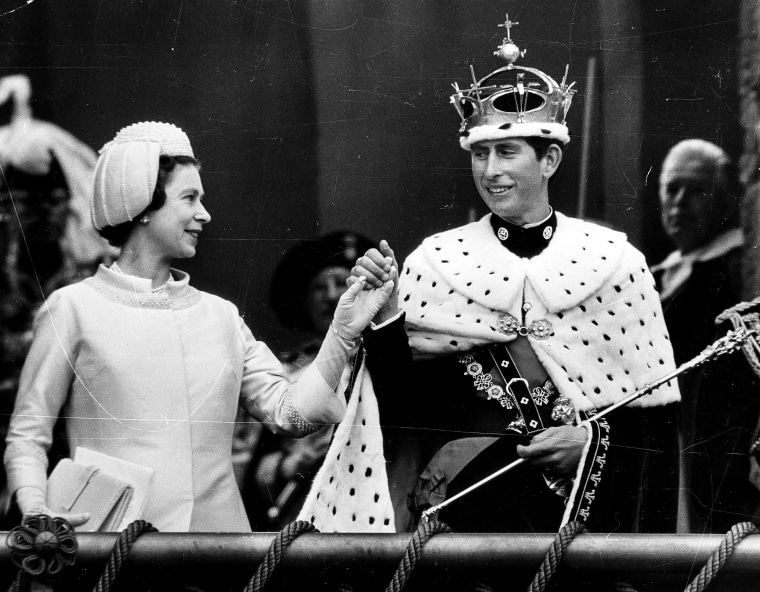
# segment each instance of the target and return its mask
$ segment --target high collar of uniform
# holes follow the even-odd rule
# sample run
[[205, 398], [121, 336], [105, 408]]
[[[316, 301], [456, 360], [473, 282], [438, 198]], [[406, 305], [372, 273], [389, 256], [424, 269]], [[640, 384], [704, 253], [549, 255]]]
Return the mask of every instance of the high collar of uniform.
[[490, 218], [490, 223], [495, 234], [503, 246], [519, 257], [533, 257], [542, 252], [548, 245], [554, 235], [557, 224], [557, 218], [553, 208], [549, 217], [540, 223], [527, 226], [522, 226], [509, 222], [494, 214]]

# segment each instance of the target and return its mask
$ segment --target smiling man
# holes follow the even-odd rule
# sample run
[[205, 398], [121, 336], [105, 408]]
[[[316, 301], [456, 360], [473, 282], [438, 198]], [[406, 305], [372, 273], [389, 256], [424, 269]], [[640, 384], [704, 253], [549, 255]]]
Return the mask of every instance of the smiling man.
[[[518, 468], [462, 497], [441, 511], [439, 518], [459, 532], [548, 532], [571, 520], [583, 520], [595, 531], [673, 531], [677, 472], [675, 404], [679, 399], [678, 385], [671, 383], [602, 419], [593, 416], [674, 369], [674, 360], [654, 283], [644, 258], [621, 233], [560, 214], [549, 205], [549, 182], [559, 167], [570, 134], [564, 120], [575, 91], [538, 70], [513, 64], [521, 52], [511, 40], [507, 21], [507, 35], [496, 53], [509, 63], [464, 90], [457, 90], [451, 99], [461, 118], [460, 146], [469, 152], [475, 186], [491, 213], [479, 221], [429, 237], [407, 258], [399, 275], [398, 287], [364, 335], [367, 362], [377, 397], [385, 445], [389, 490], [376, 477], [386, 472], [373, 470], [363, 485], [392, 495], [397, 530], [414, 529], [420, 514], [516, 459], [527, 459]], [[372, 286], [396, 277], [397, 264], [390, 246], [384, 240], [358, 260], [351, 279], [365, 277]], [[339, 463], [359, 440], [350, 434], [332, 443]], [[346, 511], [353, 493], [337, 491], [324, 507]], [[367, 518], [359, 511], [348, 515], [357, 523]]]
[[471, 144], [472, 171], [477, 188], [485, 203], [496, 216], [521, 226], [547, 218], [551, 212], [548, 200], [547, 182], [557, 169], [561, 161], [562, 152], [558, 145], [549, 139], [538, 141], [534, 140], [529, 144], [525, 138], [508, 137], [503, 139], [486, 140]]

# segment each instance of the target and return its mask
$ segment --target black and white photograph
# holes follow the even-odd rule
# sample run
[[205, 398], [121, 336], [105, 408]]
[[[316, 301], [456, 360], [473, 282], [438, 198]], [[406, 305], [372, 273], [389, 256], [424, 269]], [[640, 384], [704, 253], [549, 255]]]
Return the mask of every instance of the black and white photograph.
[[760, 581], [760, 2], [744, 0], [0, 0], [0, 590], [15, 592], [449, 591], [738, 592], [756, 590]]

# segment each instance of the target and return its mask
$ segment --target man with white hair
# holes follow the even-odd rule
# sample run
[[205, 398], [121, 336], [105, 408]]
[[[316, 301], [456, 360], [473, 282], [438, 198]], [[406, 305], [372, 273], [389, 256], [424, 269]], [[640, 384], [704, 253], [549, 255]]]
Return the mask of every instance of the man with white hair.
[[[686, 139], [673, 146], [664, 159], [659, 180], [659, 196], [662, 226], [676, 248], [659, 264], [651, 268], [660, 292], [665, 319], [671, 338], [676, 362], [680, 364], [692, 358], [716, 338], [716, 319], [723, 311], [741, 300], [741, 263], [743, 239], [738, 223], [738, 201], [732, 164], [725, 151], [713, 143], [700, 139]], [[743, 462], [747, 447], [734, 442], [732, 424], [736, 426], [737, 412], [725, 399], [727, 392], [739, 397], [737, 389], [719, 388], [715, 394], [710, 393], [719, 382], [724, 387], [727, 374], [716, 370], [724, 364], [720, 362], [706, 372], [685, 374], [678, 378], [682, 397], [680, 427], [682, 466], [679, 531], [702, 531], [706, 524], [719, 530], [733, 519], [730, 511], [713, 511], [721, 485], [710, 483], [714, 475], [718, 482], [730, 484], [731, 493], [750, 488], [745, 468], [732, 469], [741, 461], [732, 453], [741, 449]], [[715, 464], [714, 470], [704, 471], [709, 464]], [[740, 409], [749, 411], [747, 404], [739, 404]], [[726, 474], [733, 476], [733, 481], [726, 481]]]
[[676, 248], [659, 264], [651, 268], [659, 288], [667, 326], [671, 335], [676, 363], [682, 363], [697, 354], [712, 340], [715, 333], [715, 316], [739, 301], [741, 294], [741, 249], [743, 242], [741, 230], [738, 226], [738, 198], [735, 192], [732, 167], [728, 155], [717, 145], [701, 139], [688, 139], [678, 143], [668, 152], [663, 163], [659, 181], [659, 191], [662, 226]]

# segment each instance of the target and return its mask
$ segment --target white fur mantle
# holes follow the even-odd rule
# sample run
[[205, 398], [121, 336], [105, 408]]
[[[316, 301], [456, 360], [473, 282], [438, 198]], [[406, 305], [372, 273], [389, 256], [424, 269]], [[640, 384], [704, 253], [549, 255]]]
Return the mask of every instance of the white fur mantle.
[[[394, 514], [389, 489], [383, 449], [383, 440], [376, 396], [366, 367], [363, 361], [357, 374], [344, 419], [338, 426], [324, 461], [314, 480], [297, 520], [309, 521], [322, 532], [371, 532], [390, 533], [395, 532]], [[348, 373], [344, 373], [344, 379], [338, 392], [343, 393], [348, 382]]]
[[[554, 333], [546, 340], [527, 338], [558, 389], [572, 400], [578, 409], [605, 408], [674, 369], [673, 354], [654, 282], [642, 254], [629, 244], [622, 233], [557, 213], [557, 229], [545, 251], [530, 259], [518, 257], [503, 247], [492, 231], [488, 216], [474, 223], [429, 237], [406, 259], [400, 281], [400, 302], [407, 315], [407, 329], [415, 356], [421, 358], [467, 350], [475, 346], [514, 339], [498, 331], [498, 318], [506, 312], [521, 320], [524, 302], [531, 307], [525, 314], [525, 325], [543, 318], [551, 323]], [[631, 404], [642, 407], [661, 405], [680, 400], [676, 380]]]

